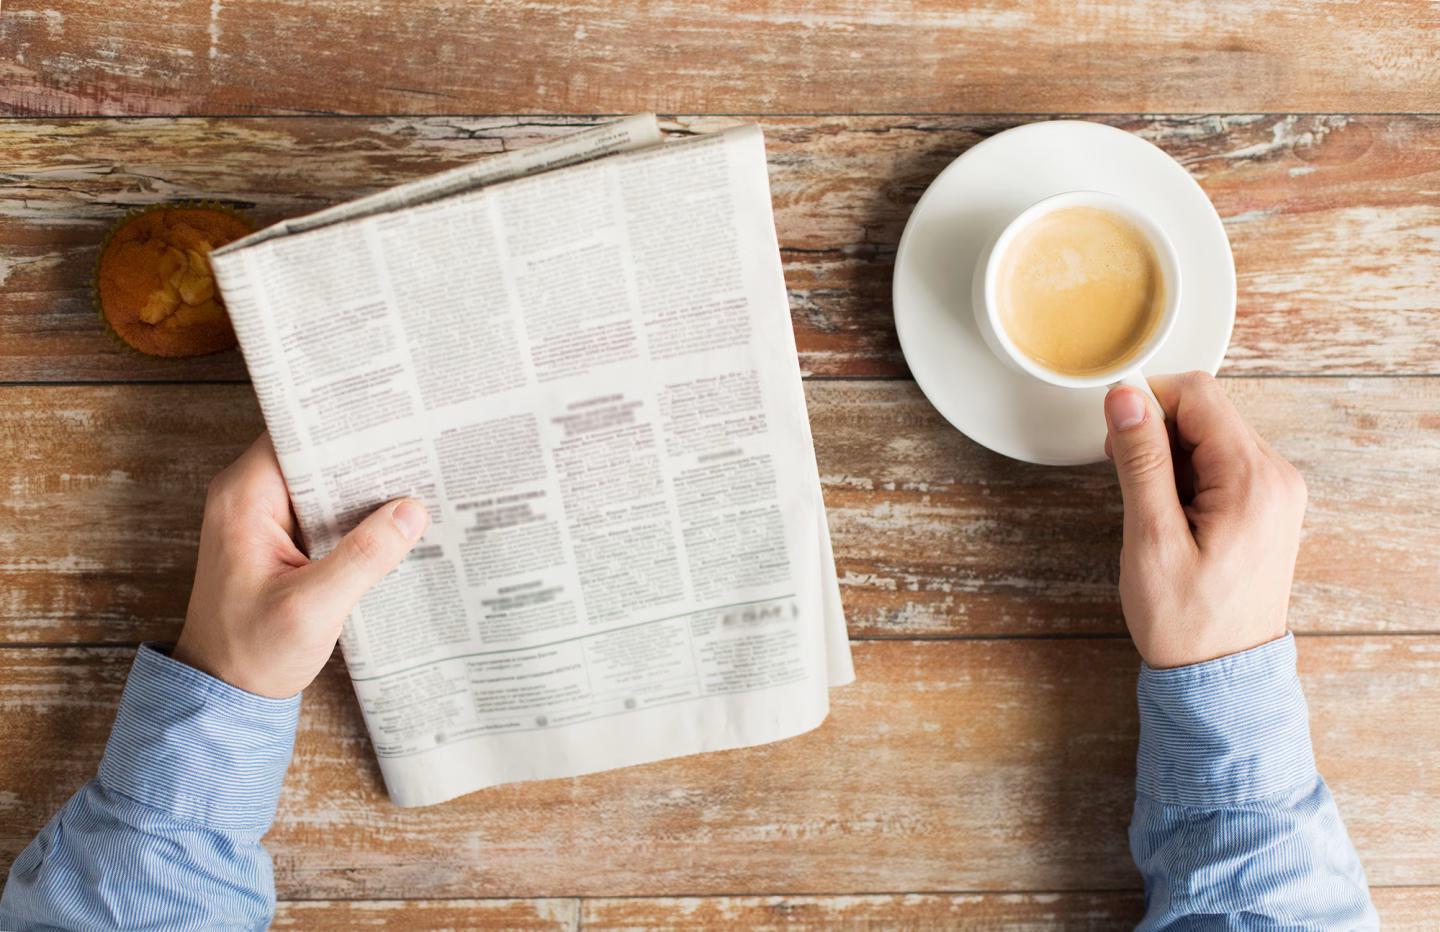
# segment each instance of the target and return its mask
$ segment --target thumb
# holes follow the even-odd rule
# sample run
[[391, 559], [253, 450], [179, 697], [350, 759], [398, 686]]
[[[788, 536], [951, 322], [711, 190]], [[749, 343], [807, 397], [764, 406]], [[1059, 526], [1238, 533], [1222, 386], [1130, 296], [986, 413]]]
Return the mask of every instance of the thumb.
[[381, 506], [345, 535], [329, 555], [303, 569], [305, 587], [316, 591], [333, 604], [342, 604], [346, 615], [366, 592], [399, 564], [428, 527], [429, 517], [424, 505], [414, 499], [402, 498]]
[[1106, 396], [1104, 406], [1108, 432], [1107, 445], [1115, 464], [1124, 502], [1124, 538], [1128, 542], [1155, 535], [1164, 536], [1183, 532], [1188, 534], [1188, 523], [1183, 511], [1176, 486], [1169, 437], [1162, 414], [1147, 397], [1135, 388], [1122, 386], [1111, 390]]

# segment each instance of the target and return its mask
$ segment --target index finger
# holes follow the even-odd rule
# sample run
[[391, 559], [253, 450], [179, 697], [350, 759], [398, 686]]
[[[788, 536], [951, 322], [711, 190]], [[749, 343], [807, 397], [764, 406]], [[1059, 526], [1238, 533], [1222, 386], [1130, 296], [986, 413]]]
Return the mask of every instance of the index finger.
[[1197, 371], [1175, 375], [1153, 376], [1148, 380], [1162, 406], [1174, 422], [1177, 439], [1189, 451], [1199, 480], [1203, 472], [1223, 471], [1227, 466], [1242, 464], [1259, 451], [1256, 435], [1234, 406], [1216, 380], [1207, 373]]
[[222, 474], [220, 480], [226, 486], [228, 494], [262, 500], [269, 514], [287, 534], [293, 535], [295, 530], [288, 492], [269, 433], [265, 430]]

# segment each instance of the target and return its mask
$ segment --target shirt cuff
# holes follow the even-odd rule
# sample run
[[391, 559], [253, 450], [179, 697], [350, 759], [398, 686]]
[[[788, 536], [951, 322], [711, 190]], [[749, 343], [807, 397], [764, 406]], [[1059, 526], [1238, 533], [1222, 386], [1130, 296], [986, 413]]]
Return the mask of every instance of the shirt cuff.
[[1138, 684], [1140, 738], [1137, 765], [1137, 792], [1161, 803], [1197, 807], [1233, 805], [1278, 795], [1317, 775], [1308, 726], [1308, 712], [1298, 679], [1294, 637], [1290, 635], [1240, 653], [1185, 667], [1157, 670], [1142, 663]]
[[284, 699], [266, 698], [238, 689], [145, 645], [141, 646], [134, 661], [97, 777], [102, 788], [185, 820], [221, 831], [264, 833], [273, 821], [283, 780], [291, 758], [301, 696]]

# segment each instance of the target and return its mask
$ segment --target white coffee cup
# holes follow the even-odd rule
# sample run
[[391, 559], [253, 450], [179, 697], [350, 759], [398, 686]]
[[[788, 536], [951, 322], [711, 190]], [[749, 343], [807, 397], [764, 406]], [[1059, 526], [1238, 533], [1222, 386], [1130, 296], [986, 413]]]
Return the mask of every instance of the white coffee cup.
[[[1009, 221], [989, 246], [981, 251], [973, 276], [972, 305], [979, 331], [994, 354], [1014, 369], [1061, 388], [1083, 389], [1127, 384], [1141, 390], [1160, 408], [1141, 371], [1173, 330], [1179, 306], [1181, 290], [1180, 268], [1175, 248], [1163, 229], [1141, 210], [1121, 198], [1104, 192], [1083, 190], [1056, 194], [1031, 205]], [[1080, 376], [1065, 374], [1047, 368], [1023, 353], [1008, 336], [1000, 320], [997, 292], [1001, 260], [1018, 234], [1038, 219], [1058, 210], [1076, 207], [1094, 207], [1118, 216], [1138, 230], [1152, 247], [1165, 285], [1161, 317], [1140, 352], [1129, 355], [1112, 370]]]

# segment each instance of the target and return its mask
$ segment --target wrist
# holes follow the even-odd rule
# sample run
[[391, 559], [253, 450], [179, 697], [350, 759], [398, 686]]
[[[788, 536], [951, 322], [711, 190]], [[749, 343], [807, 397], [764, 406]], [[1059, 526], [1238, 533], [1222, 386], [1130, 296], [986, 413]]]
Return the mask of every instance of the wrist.
[[[281, 700], [293, 698], [303, 691], [303, 686], [288, 689], [286, 683], [274, 682], [252, 664], [247, 664], [232, 651], [228, 650], [223, 638], [218, 640], [187, 636], [188, 625], [169, 654], [169, 658], [227, 686], [264, 699]], [[277, 661], [272, 661], [270, 669], [275, 669]]]
[[228, 681], [214, 665], [210, 663], [195, 649], [193, 644], [188, 641], [183, 630], [181, 636], [167, 655], [173, 660], [229, 685], [236, 685]]
[[[236, 675], [232, 666], [217, 660], [215, 651], [207, 650], [186, 636], [186, 631], [182, 629], [182, 634], [168, 655], [170, 659], [233, 688], [257, 695], [265, 695], [259, 691], [249, 687], [245, 677]], [[264, 698], [284, 698], [267, 696]]]
[[1283, 620], [1277, 625], [1259, 630], [1243, 632], [1222, 631], [1218, 632], [1205, 632], [1187, 639], [1177, 638], [1172, 625], [1152, 625], [1165, 631], [1165, 637], [1143, 644], [1137, 643], [1137, 647], [1147, 667], [1160, 671], [1200, 665], [1247, 652], [1285, 637], [1287, 630]]

